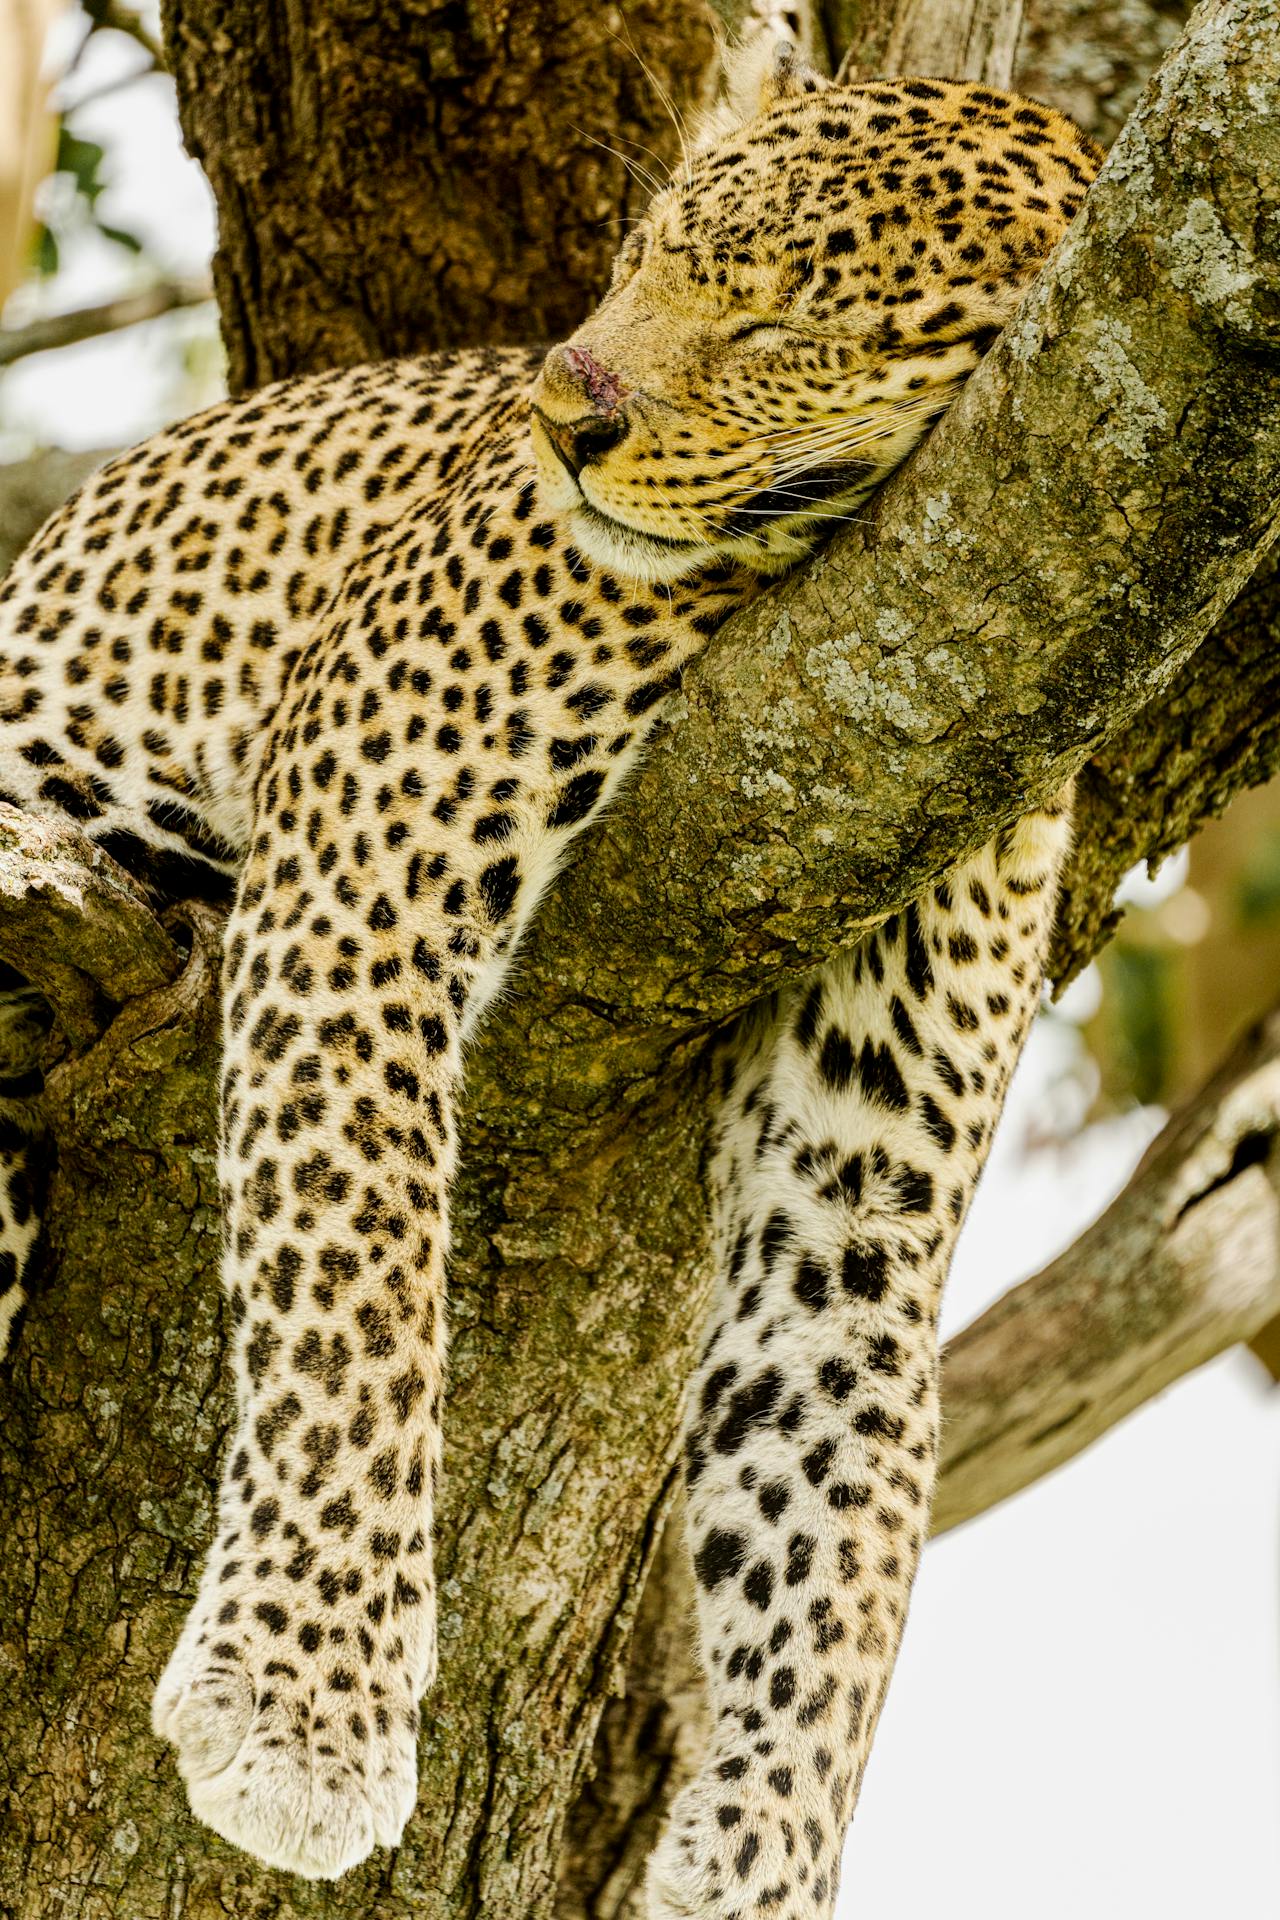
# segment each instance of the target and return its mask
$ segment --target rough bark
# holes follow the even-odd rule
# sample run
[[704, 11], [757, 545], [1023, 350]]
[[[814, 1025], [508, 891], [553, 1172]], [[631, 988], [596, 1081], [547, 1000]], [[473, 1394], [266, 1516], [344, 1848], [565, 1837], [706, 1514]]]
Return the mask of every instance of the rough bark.
[[1017, 55], [1017, 81], [1021, 90], [1061, 108], [1104, 146], [1110, 146], [1135, 105], [1150, 74], [1172, 46], [1192, 12], [1194, 0], [1028, 0]]
[[1078, 786], [1075, 851], [1060, 912], [1052, 969], [1059, 988], [1072, 978], [1113, 932], [1121, 916], [1112, 903], [1119, 881], [1143, 857], [1153, 868], [1192, 837], [1204, 822], [1223, 813], [1233, 795], [1280, 773], [1280, 557], [1273, 548], [1202, 645], [1163, 691], [1088, 762]]
[[695, 1600], [684, 1541], [682, 1500], [676, 1499], [663, 1528], [659, 1547], [646, 1581], [628, 1651], [625, 1686], [605, 1707], [597, 1732], [591, 1766], [566, 1827], [555, 1920], [615, 1920], [643, 1914], [644, 1871], [673, 1797], [697, 1770], [709, 1730], [709, 1714], [697, 1650]]
[[964, 4], [939, 6], [935, 0], [824, 0], [822, 12], [829, 45], [838, 51], [840, 75], [848, 80], [910, 74], [979, 80], [1000, 88], [1011, 85], [1025, 0], [964, 0]]
[[[1125, 1193], [1073, 1249], [952, 1341], [945, 1362], [947, 1433], [935, 1531], [970, 1517], [1060, 1463], [1185, 1371], [1252, 1333], [1280, 1307], [1280, 1016], [1273, 1016], [1163, 1133]], [[76, 1290], [62, 1305], [83, 1349], [80, 1364], [50, 1346], [47, 1314], [33, 1325], [27, 1409], [37, 1414], [55, 1378], [64, 1391], [50, 1425], [83, 1419], [81, 1467], [46, 1477], [50, 1449], [32, 1452], [35, 1500], [18, 1509], [17, 1547], [41, 1568], [26, 1630], [39, 1649], [42, 1624], [58, 1624], [59, 1657], [36, 1676], [47, 1708], [59, 1667], [92, 1645], [96, 1680], [110, 1674], [113, 1705], [168, 1603], [145, 1587], [159, 1577], [161, 1544], [176, 1524], [189, 1525], [189, 1477], [169, 1426], [204, 1440], [211, 1470], [221, 1426], [202, 1403], [208, 1380], [192, 1368], [193, 1350], [216, 1370], [216, 1315], [191, 1268], [191, 1237], [204, 1264], [217, 1261], [216, 1197], [197, 1183], [175, 1186], [153, 1166], [148, 1208], [132, 1230], [161, 1236], [149, 1253], [116, 1210], [108, 1270], [132, 1267], [145, 1299], [119, 1277], [104, 1289], [85, 1259], [104, 1250], [98, 1237], [69, 1235], [60, 1283]], [[120, 1179], [138, 1188], [138, 1135], [174, 1159], [184, 1145], [208, 1178], [207, 1056], [216, 1023], [218, 916], [189, 909], [182, 957], [128, 881], [71, 832], [55, 837], [8, 813], [0, 853], [7, 939], [39, 978], [71, 965], [110, 1002], [130, 998], [98, 1044], [50, 1074], [50, 1116], [62, 1152], [57, 1178], [101, 1205]], [[688, 1614], [670, 1598], [682, 1590], [676, 1529], [670, 1528], [644, 1595], [632, 1657], [638, 1680], [606, 1723], [597, 1758], [614, 1760], [582, 1799], [580, 1842], [557, 1910], [564, 1920], [634, 1913], [641, 1866], [676, 1771], [696, 1757], [700, 1698]], [[95, 1803], [72, 1760], [85, 1715], [41, 1727], [41, 1763], [24, 1783], [23, 1814], [43, 1812], [44, 1768], [72, 1790], [65, 1834], [73, 1872], [83, 1866]], [[131, 1438], [126, 1472], [146, 1472], [127, 1553], [111, 1551], [108, 1521], [121, 1428]], [[218, 1912], [171, 1828], [163, 1896], [181, 1912]], [[126, 1713], [122, 1724], [98, 1728], [102, 1750], [149, 1807], [152, 1789]], [[511, 1441], [523, 1423], [507, 1421], [483, 1461], [493, 1502], [519, 1477]], [[114, 1802], [109, 1850], [131, 1862], [146, 1832], [127, 1798]], [[104, 1647], [94, 1629], [94, 1608], [114, 1600], [113, 1577], [133, 1596], [128, 1619]], [[132, 1873], [119, 1911], [167, 1914], [156, 1883]], [[159, 1260], [179, 1285], [183, 1313], [154, 1286], [156, 1319], [148, 1332], [146, 1266]], [[69, 1586], [59, 1579], [97, 1521], [103, 1565], [81, 1564]], [[215, 1883], [223, 1901], [276, 1880], [245, 1868]], [[339, 1913], [312, 1888], [311, 1901], [254, 1907], [263, 1913]], [[97, 1370], [118, 1344], [123, 1406], [114, 1403]], [[547, 1527], [564, 1486], [542, 1482], [529, 1502]], [[39, 952], [51, 913], [63, 916], [69, 944]], [[48, 1870], [46, 1850], [28, 1836], [31, 1893]], [[62, 1883], [17, 1912], [53, 1913], [68, 1891]], [[411, 1896], [350, 1912], [415, 1912]], [[73, 1379], [86, 1396], [83, 1410], [67, 1401]], [[417, 1911], [486, 1912], [485, 1906], [431, 1907]], [[568, 1371], [579, 1389], [585, 1374], [574, 1359]], [[582, 1441], [576, 1413], [568, 1445]]]
[[[604, 1706], [587, 1779], [567, 1825], [556, 1920], [643, 1920], [643, 1879], [646, 1859], [665, 1812], [696, 1769], [700, 1758], [698, 1732], [706, 1711], [692, 1636], [675, 1638], [662, 1623], [693, 1621], [695, 1600], [687, 1557], [671, 1544], [674, 1516], [664, 1532], [663, 1548], [648, 1576], [621, 1692]], [[895, 73], [931, 72], [1009, 86], [1022, 14], [1022, 0], [994, 0], [1003, 31], [987, 31], [994, 12], [987, 0], [954, 0], [950, 6], [924, 9], [913, 0], [819, 0], [818, 10], [828, 69], [849, 80]], [[949, 33], [950, 46], [920, 45], [914, 35], [923, 28], [925, 34]]]
[[[1255, 18], [1245, 5], [1213, 6], [1143, 115], [1087, 222], [952, 421], [884, 503], [877, 520], [731, 630], [697, 674], [651, 768], [568, 875], [474, 1061], [453, 1279], [453, 1364], [440, 1555], [444, 1678], [429, 1707], [421, 1814], [405, 1847], [331, 1891], [256, 1869], [193, 1824], [145, 1725], [150, 1681], [175, 1635], [206, 1535], [227, 1404], [221, 1379], [212, 1144], [213, 934], [197, 916], [190, 963], [173, 983], [127, 1004], [99, 1039], [50, 1073], [56, 1287], [33, 1314], [0, 1453], [5, 1526], [3, 1762], [13, 1793], [0, 1867], [17, 1915], [262, 1920], [543, 1915], [550, 1906], [564, 1813], [585, 1770], [599, 1705], [617, 1672], [669, 1489], [680, 1399], [708, 1284], [698, 1169], [703, 1101], [697, 1066], [706, 1029], [774, 981], [823, 957], [1082, 761], [1096, 742], [1163, 695], [1266, 539], [1277, 455], [1274, 293], [1252, 246], [1257, 219], [1279, 196], [1274, 138], [1255, 114], [1253, 88], [1274, 86], [1275, 34], [1250, 48], [1248, 71], [1224, 54], [1223, 25]], [[299, 359], [346, 326], [342, 295], [319, 277]], [[208, 41], [202, 74], [215, 92], [240, 55]], [[1183, 132], [1214, 113], [1213, 171]], [[1193, 226], [1194, 247], [1173, 245], [1198, 198], [1222, 227]], [[1041, 548], [1044, 578], [1030, 583], [1009, 559]]]
[[[1153, 88], [1073, 230], [987, 360], [920, 453], [883, 493], [868, 525], [843, 533], [816, 562], [730, 622], [687, 681], [680, 712], [623, 806], [593, 836], [590, 852], [552, 899], [525, 975], [528, 1006], [565, 1008], [548, 1076], [582, 1089], [603, 1018], [632, 1075], [653, 1070], [698, 1027], [715, 1025], [765, 989], [812, 967], [1072, 773], [1155, 701], [1161, 704], [1274, 539], [1280, 459], [1280, 379], [1274, 357], [1277, 268], [1264, 233], [1280, 178], [1275, 127], [1250, 104], [1234, 120], [1226, 96], [1248, 64], [1262, 87], [1274, 50], [1265, 38], [1229, 58], [1219, 42], [1225, 12], [1212, 6]], [[1213, 111], [1214, 143], [1193, 123]]]
[[112, 861], [94, 856], [73, 828], [25, 815], [6, 804], [0, 806], [0, 957], [41, 984], [56, 1016], [55, 1030], [71, 1049], [83, 1049], [110, 1023], [111, 1009], [169, 984], [180, 968], [180, 955], [137, 884]]
[[219, 245], [214, 268], [235, 391], [279, 377], [413, 350], [552, 339], [572, 331], [602, 290], [621, 234], [649, 197], [645, 174], [661, 176], [680, 156], [679, 132], [659, 97], [668, 93], [678, 116], [698, 104], [711, 78], [715, 45], [709, 13], [682, 0], [645, 0], [624, 10], [580, 0], [536, 0], [517, 8], [498, 0], [456, 9], [422, 0], [395, 8], [362, 0], [320, 0], [306, 8], [244, 0], [164, 0], [164, 32], [188, 147], [205, 168], [219, 205]]
[[[1112, 904], [1117, 883], [1136, 860], [1172, 851], [1226, 805], [1231, 793], [1271, 777], [1280, 758], [1276, 719], [1280, 706], [1274, 639], [1280, 612], [1280, 569], [1269, 559], [1169, 687], [1088, 762], [1078, 788], [1076, 852], [1064, 893], [1053, 963], [1054, 978], [1064, 985], [1110, 934], [1119, 917]], [[847, 77], [872, 77], [879, 72], [961, 73], [999, 87], [1014, 82], [1074, 113], [1086, 128], [1109, 142], [1119, 128], [1107, 105], [1124, 82], [1125, 110], [1174, 33], [1156, 34], [1161, 18], [1138, 4], [1107, 24], [1116, 30], [1107, 65], [1094, 50], [1085, 67], [1073, 68], [1071, 51], [1078, 23], [1057, 0], [1032, 0], [1020, 53], [1032, 52], [1014, 66], [1022, 9], [1019, 2], [924, 8], [909, 0], [828, 1], [823, 13], [833, 60]], [[637, 1634], [623, 1696], [606, 1707], [596, 1756], [609, 1790], [585, 1793], [570, 1833], [562, 1920], [629, 1920], [641, 1912], [638, 1888], [653, 1813], [653, 1781], [677, 1791], [692, 1748], [677, 1707], [689, 1694], [679, 1654], [659, 1638]], [[1039, 82], [1049, 61], [1056, 76], [1089, 72], [1100, 89], [1096, 103], [1083, 110], [1081, 82], [1070, 97]], [[679, 1556], [665, 1556], [652, 1580], [666, 1582], [665, 1604], [678, 1617], [687, 1599]], [[661, 1618], [664, 1601], [648, 1591], [643, 1614]], [[658, 1714], [650, 1707], [666, 1681], [669, 1710]], [[610, 1870], [590, 1881], [590, 1867], [603, 1859]], [[899, 818], [908, 832], [914, 811], [909, 805]], [[586, 1883], [594, 1888], [594, 1903], [582, 1902]], [[794, 731], [803, 739], [808, 715]]]

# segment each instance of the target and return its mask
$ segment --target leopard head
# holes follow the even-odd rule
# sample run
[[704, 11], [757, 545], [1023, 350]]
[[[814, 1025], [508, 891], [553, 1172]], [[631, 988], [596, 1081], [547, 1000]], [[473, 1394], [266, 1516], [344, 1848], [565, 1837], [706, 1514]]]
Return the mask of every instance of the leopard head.
[[574, 543], [594, 561], [630, 578], [671, 581], [727, 560], [767, 575], [790, 567], [894, 469], [959, 390], [1080, 205], [1100, 156], [1075, 126], [1051, 109], [976, 85], [917, 78], [849, 87], [825, 82], [784, 48], [731, 77], [731, 103], [709, 143], [656, 196], [616, 258], [611, 286], [593, 317], [548, 356], [532, 393], [532, 436], [548, 505], [568, 519]]

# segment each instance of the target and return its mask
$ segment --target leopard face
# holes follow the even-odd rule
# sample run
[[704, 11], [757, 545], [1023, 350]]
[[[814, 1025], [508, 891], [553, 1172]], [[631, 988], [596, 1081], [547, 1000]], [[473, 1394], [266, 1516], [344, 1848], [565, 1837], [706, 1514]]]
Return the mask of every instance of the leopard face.
[[1080, 204], [1099, 157], [1076, 127], [1048, 108], [976, 86], [918, 79], [859, 86], [829, 86], [783, 57], [746, 104], [749, 116], [723, 132], [657, 195], [619, 254], [606, 299], [571, 340], [548, 355], [533, 394], [533, 439], [547, 494], [582, 551], [602, 566], [645, 580], [674, 580], [727, 560], [765, 575], [788, 569], [898, 465], [976, 365]]

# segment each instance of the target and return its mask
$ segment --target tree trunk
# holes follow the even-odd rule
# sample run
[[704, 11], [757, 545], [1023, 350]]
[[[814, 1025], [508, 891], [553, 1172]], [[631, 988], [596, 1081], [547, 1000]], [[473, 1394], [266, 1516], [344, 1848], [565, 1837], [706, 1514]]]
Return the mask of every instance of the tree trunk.
[[214, 269], [234, 392], [281, 377], [402, 353], [485, 343], [549, 342], [572, 331], [599, 296], [624, 229], [680, 154], [679, 117], [698, 107], [714, 77], [712, 17], [682, 0], [641, 0], [624, 11], [583, 0], [538, 0], [516, 7], [489, 0], [464, 8], [325, 0], [305, 8], [237, 0], [164, 0], [165, 42], [189, 150], [203, 164], [219, 206], [219, 244]]
[[[734, 628], [699, 669], [646, 775], [574, 862], [472, 1064], [451, 1286], [453, 1337], [439, 1559], [443, 1678], [427, 1702], [420, 1812], [403, 1847], [328, 1889], [257, 1868], [194, 1824], [146, 1725], [151, 1681], [173, 1642], [206, 1540], [229, 1401], [223, 1378], [213, 1120], [217, 926], [201, 913], [157, 946], [139, 902], [108, 896], [160, 972], [138, 987], [92, 937], [98, 893], [76, 847], [8, 843], [6, 945], [42, 968], [77, 1038], [50, 1074], [52, 1285], [31, 1315], [0, 1450], [3, 1765], [11, 1797], [0, 1862], [18, 1920], [356, 1919], [541, 1918], [552, 1909], [565, 1820], [587, 1772], [601, 1705], [617, 1678], [672, 1486], [681, 1390], [697, 1342], [709, 1276], [699, 1176], [706, 1032], [774, 982], [821, 960], [1075, 767], [1125, 720], [1159, 733], [1171, 683], [1194, 702], [1197, 671], [1239, 738], [1224, 768], [1205, 728], [1145, 776], [1182, 796], [1180, 827], [1258, 773], [1273, 745], [1223, 688], [1203, 638], [1266, 540], [1279, 456], [1269, 312], [1238, 186], [1280, 198], [1273, 137], [1258, 132], [1254, 88], [1275, 86], [1275, 34], [1254, 41], [1248, 87], [1234, 52], [1254, 17], [1242, 0], [1208, 10], [1222, 40], [1192, 40], [1135, 132], [1130, 167], [1104, 187], [1070, 265], [1015, 323], [1016, 344], [882, 506], [876, 539], [856, 536]], [[591, 15], [479, 19], [371, 5], [262, 10], [171, 0], [167, 26], [189, 133], [211, 168], [224, 222], [219, 292], [239, 383], [372, 352], [572, 325], [613, 240], [588, 245], [577, 183], [598, 163], [566, 137], [576, 61], [614, 113], [618, 82]], [[653, 1823], [667, 1778], [663, 1679], [641, 1719], [653, 1734], [647, 1775], [633, 1794], [629, 1757], [596, 1790], [598, 1844], [565, 1897], [594, 1920], [625, 1911], [636, 1882], [635, 1813]], [[1085, 471], [1099, 432], [1126, 429], [1131, 382], [1098, 406], [1079, 343], [1123, 323], [1149, 404], [1183, 425], [1184, 440], [1156, 431], [1118, 509]], [[1219, 119], [1214, 185], [1234, 268], [1228, 313], [1183, 256], [1184, 286], [1151, 265], [1204, 183], [1178, 132], [1210, 96]], [[1024, 440], [1005, 499], [1086, 547], [1048, 555], [1042, 626], [1011, 580], [1005, 531], [962, 510], [967, 491], [988, 500]], [[930, 673], [927, 725], [895, 735], [842, 690], [883, 687], [917, 656]], [[1085, 956], [1103, 932], [1112, 868], [1086, 851], [1078, 866], [1066, 959]], [[767, 720], [795, 810], [751, 799], [749, 739]], [[1116, 773], [1090, 803], [1117, 846], [1167, 831], [1156, 812], [1130, 823]], [[1124, 640], [1101, 620], [1093, 576], [1121, 555], [1134, 615]], [[526, 145], [499, 136], [472, 116], [512, 99]], [[995, 639], [963, 613], [975, 579], [989, 582]], [[845, 788], [858, 792], [857, 836], [822, 826]], [[652, 1669], [682, 1649], [647, 1612]], [[738, 851], [732, 872], [707, 878], [709, 834]], [[934, 607], [897, 601], [912, 570], [933, 580]], [[39, 923], [64, 914], [58, 952], [32, 957]], [[638, 104], [628, 125], [647, 143], [666, 137]], [[541, 56], [558, 72], [556, 116], [546, 111]], [[1149, 172], [1141, 201], [1129, 189], [1139, 139]], [[947, 644], [958, 667], [949, 692], [932, 655]], [[1018, 408], [1034, 407], [1043, 432], [1028, 437]], [[964, 678], [986, 664], [981, 699]]]

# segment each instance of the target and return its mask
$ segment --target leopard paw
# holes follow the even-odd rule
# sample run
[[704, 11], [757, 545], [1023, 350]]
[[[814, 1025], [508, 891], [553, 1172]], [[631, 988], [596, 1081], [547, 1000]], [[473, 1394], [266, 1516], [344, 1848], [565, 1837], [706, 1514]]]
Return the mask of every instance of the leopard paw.
[[219, 1835], [269, 1865], [316, 1879], [335, 1879], [365, 1858], [375, 1845], [397, 1845], [416, 1799], [416, 1708], [407, 1697], [331, 1658], [321, 1663], [277, 1657], [258, 1665], [249, 1650], [219, 1641], [188, 1659], [175, 1655], [158, 1686], [153, 1707], [154, 1731], [173, 1745], [193, 1813]]
[[265, 1863], [310, 1878], [335, 1879], [365, 1858], [376, 1845], [397, 1845], [416, 1799], [417, 1700], [430, 1674], [430, 1607], [419, 1601], [402, 1620], [385, 1596], [345, 1593], [330, 1604], [300, 1605], [305, 1589], [273, 1595], [270, 1581], [255, 1586], [236, 1566], [231, 1579], [204, 1585], [154, 1696], [152, 1720], [156, 1734], [173, 1745], [193, 1813], [218, 1834]]

